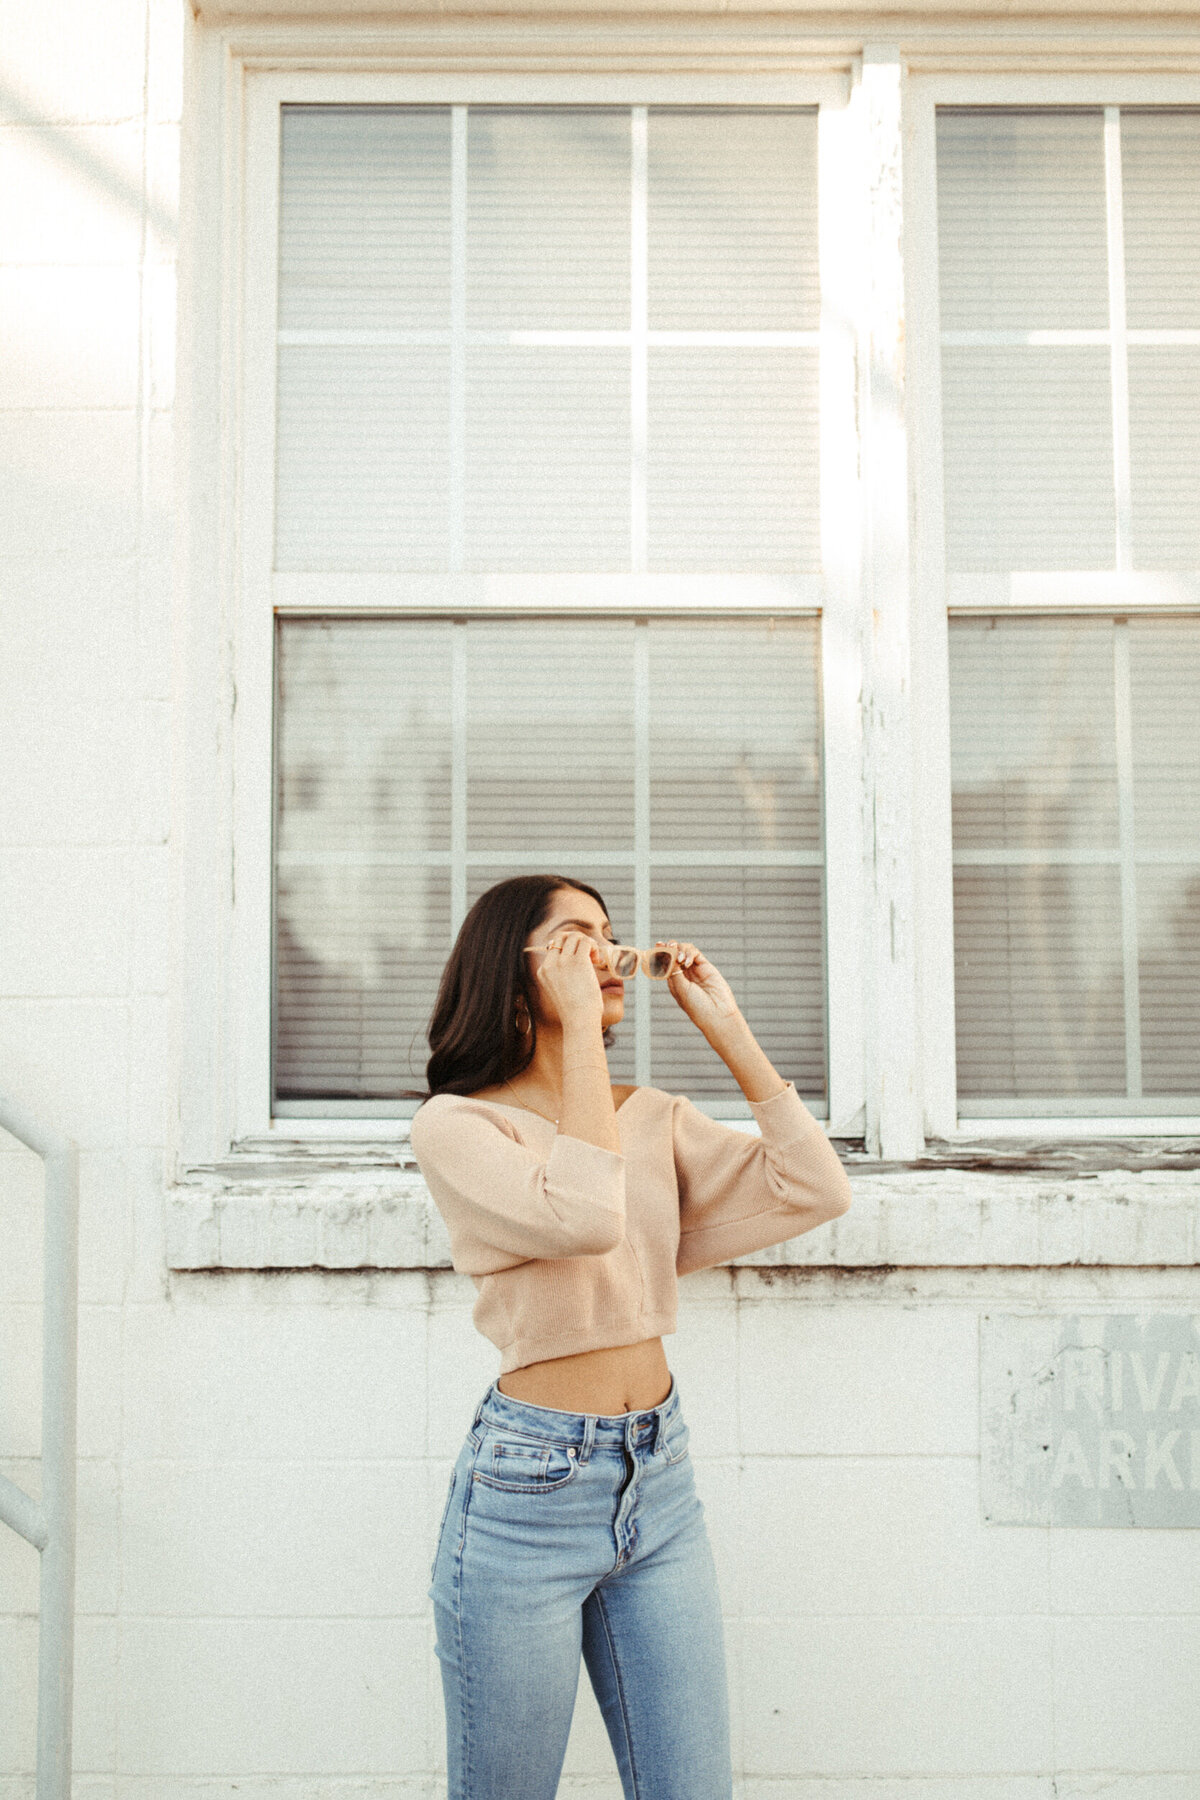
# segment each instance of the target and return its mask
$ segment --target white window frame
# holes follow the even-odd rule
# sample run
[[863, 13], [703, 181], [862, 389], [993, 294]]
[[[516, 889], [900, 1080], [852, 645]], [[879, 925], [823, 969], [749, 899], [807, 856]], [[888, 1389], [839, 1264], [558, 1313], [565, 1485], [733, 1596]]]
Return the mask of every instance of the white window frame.
[[[420, 28], [294, 24], [194, 28], [189, 35], [180, 269], [180, 687], [187, 704], [181, 767], [175, 1040], [178, 1086], [171, 1147], [178, 1167], [216, 1162], [232, 1149], [307, 1139], [354, 1146], [404, 1137], [405, 1119], [272, 1119], [270, 1104], [271, 793], [273, 614], [270, 421], [274, 414], [275, 194], [258, 179], [281, 100], [595, 102], [819, 105], [822, 578], [799, 611], [821, 608], [830, 1135], [865, 1136], [868, 1153], [903, 1160], [922, 1154], [925, 1134], [947, 1139], [1195, 1133], [1200, 1121], [1177, 1118], [972, 1118], [956, 1108], [946, 580], [943, 551], [934, 109], [939, 104], [1200, 104], [1200, 75], [984, 73], [993, 50], [986, 31], [954, 57], [916, 45], [866, 44], [860, 58], [816, 41], [751, 47], [706, 30], [701, 73], [673, 74], [670, 33], [656, 49], [632, 26], [588, 24], [588, 73], [581, 73], [567, 43], [548, 51], [540, 28], [521, 26], [482, 49], [475, 25], [439, 27], [436, 44]], [[282, 577], [289, 611], [304, 604], [294, 578]], [[481, 66], [490, 55], [528, 73], [498, 73]], [[1058, 36], [1048, 46], [1060, 70], [1067, 53]], [[1007, 604], [1038, 604], [1026, 591]]]
[[[924, 899], [920, 1017], [926, 1132], [949, 1140], [1008, 1135], [1048, 1137], [1193, 1134], [1200, 1130], [1200, 1116], [1177, 1114], [1051, 1117], [1041, 1113], [974, 1111], [956, 1101], [948, 631], [950, 614], [1063, 612], [1192, 613], [1200, 604], [1200, 574], [1148, 573], [1131, 570], [1127, 388], [1123, 375], [1128, 341], [1179, 341], [1179, 333], [1128, 332], [1124, 318], [1122, 223], [1119, 202], [1119, 107], [1124, 106], [1200, 106], [1200, 78], [1193, 74], [911, 73], [906, 104], [905, 230], [909, 321], [909, 449], [914, 481], [914, 590], [925, 602], [913, 608], [914, 672], [920, 671], [921, 697], [915, 709], [915, 759], [924, 805], [915, 822], [913, 851], [917, 885]], [[951, 575], [946, 570], [943, 520], [940, 346], [963, 340], [963, 333], [941, 334], [939, 308], [936, 166], [936, 107], [953, 105], [1104, 107], [1112, 332], [1062, 333], [1063, 342], [1110, 342], [1113, 357], [1114, 459], [1118, 519], [1116, 568], [1112, 571]], [[978, 336], [1010, 341], [1009, 333]]]
[[[408, 1119], [272, 1116], [270, 1086], [271, 1031], [273, 644], [276, 612], [474, 613], [483, 617], [529, 609], [532, 584], [469, 577], [302, 577], [272, 571], [279, 115], [283, 103], [507, 103], [785, 105], [819, 107], [819, 218], [826, 223], [844, 213], [849, 165], [843, 151], [852, 76], [823, 60], [805, 73], [436, 73], [285, 66], [277, 53], [263, 67], [209, 45], [209, 68], [193, 72], [198, 109], [207, 114], [195, 138], [194, 204], [220, 208], [221, 270], [200, 269], [200, 242], [188, 248], [185, 281], [200, 302], [192, 340], [193, 386], [201, 400], [216, 398], [201, 366], [203, 341], [219, 351], [221, 514], [227, 549], [214, 585], [221, 590], [223, 690], [229, 713], [217, 725], [218, 775], [207, 816], [189, 808], [203, 828], [189, 856], [179, 1138], [182, 1160], [193, 1165], [227, 1154], [232, 1146], [281, 1140], [393, 1141], [406, 1133]], [[829, 914], [844, 921], [828, 945], [828, 1046], [830, 1130], [861, 1130], [863, 1099], [856, 901], [860, 872], [856, 563], [846, 526], [856, 511], [855, 344], [841, 305], [854, 280], [824, 240], [820, 346], [822, 534], [827, 573], [762, 584], [757, 609], [821, 618], [827, 831], [825, 866]], [[644, 574], [620, 579], [622, 606], [667, 615], [697, 606], [695, 584]], [[558, 611], [586, 611], [611, 602], [603, 582], [553, 579]], [[205, 681], [214, 679], [210, 654], [188, 671], [193, 738], [204, 729]], [[186, 505], [204, 510], [199, 420], [195, 421]], [[728, 611], [729, 597], [715, 581], [701, 602]]]

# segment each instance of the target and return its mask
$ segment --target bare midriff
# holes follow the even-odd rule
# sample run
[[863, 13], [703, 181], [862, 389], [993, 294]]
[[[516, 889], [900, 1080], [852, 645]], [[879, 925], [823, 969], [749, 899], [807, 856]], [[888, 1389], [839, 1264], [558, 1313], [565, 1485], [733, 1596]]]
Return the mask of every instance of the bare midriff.
[[[661, 1404], [670, 1392], [671, 1378], [661, 1336], [630, 1345], [600, 1348], [537, 1362], [505, 1373], [496, 1381], [499, 1391], [515, 1399], [567, 1411], [608, 1415], [644, 1410]], [[516, 1091], [504, 1084], [478, 1090], [469, 1097], [511, 1104]], [[632, 1086], [613, 1084], [613, 1100], [617, 1111], [637, 1089]]]
[[505, 1373], [496, 1381], [499, 1391], [518, 1400], [572, 1412], [610, 1415], [643, 1410], [660, 1405], [668, 1396], [672, 1382], [661, 1337], [654, 1337], [632, 1345], [601, 1348], [537, 1362]]

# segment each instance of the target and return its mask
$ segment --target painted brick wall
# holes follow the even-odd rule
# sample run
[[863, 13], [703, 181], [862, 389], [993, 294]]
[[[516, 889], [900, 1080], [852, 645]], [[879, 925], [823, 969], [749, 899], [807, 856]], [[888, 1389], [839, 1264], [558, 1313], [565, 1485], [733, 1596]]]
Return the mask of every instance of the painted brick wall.
[[[1, 1085], [82, 1146], [76, 1792], [86, 1800], [430, 1800], [444, 1791], [442, 1698], [425, 1587], [450, 1464], [496, 1358], [470, 1325], [471, 1285], [445, 1267], [214, 1271], [171, 1266], [167, 1199], [164, 1178], [170, 1092], [172, 777], [183, 783], [173, 691], [172, 425], [177, 178], [185, 20], [177, 0], [4, 0], [0, 8], [0, 517], [0, 768]], [[979, 1522], [978, 1314], [998, 1306], [1200, 1309], [1200, 1280], [1173, 1184], [1169, 1267], [1131, 1251], [1128, 1266], [975, 1266], [896, 1267], [877, 1249], [861, 1263], [716, 1271], [688, 1280], [668, 1355], [678, 1379], [725, 1599], [740, 1800], [1195, 1800], [1200, 1793], [1200, 1532], [985, 1527]], [[3, 1140], [0, 1150], [0, 1470], [39, 1493], [40, 1176], [36, 1159]], [[0, 1800], [33, 1800], [38, 1557], [0, 1529]], [[619, 1789], [598, 1709], [583, 1674], [562, 1792], [618, 1800]], [[921, 1187], [955, 1216], [960, 1178], [947, 1172]], [[876, 1232], [864, 1185], [864, 1209], [844, 1224]]]

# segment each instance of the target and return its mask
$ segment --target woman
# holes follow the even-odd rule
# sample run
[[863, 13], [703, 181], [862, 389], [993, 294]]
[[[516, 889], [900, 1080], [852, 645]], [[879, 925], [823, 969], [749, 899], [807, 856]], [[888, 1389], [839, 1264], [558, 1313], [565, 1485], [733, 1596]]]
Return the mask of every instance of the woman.
[[412, 1120], [412, 1149], [449, 1231], [454, 1267], [476, 1282], [475, 1326], [501, 1350], [501, 1374], [481, 1398], [452, 1473], [430, 1574], [446, 1712], [449, 1800], [551, 1800], [558, 1789], [583, 1654], [629, 1800], [731, 1800], [732, 1776], [722, 1619], [715, 1567], [688, 1454], [688, 1429], [661, 1338], [676, 1329], [676, 1277], [801, 1234], [848, 1209], [850, 1184], [824, 1132], [758, 1046], [724, 977], [694, 944], [670, 940], [669, 994], [735, 1075], [762, 1133], [757, 1138], [710, 1119], [681, 1094], [611, 1085], [605, 1053], [625, 993], [605, 947], [617, 942], [598, 890], [566, 877], [528, 874], [495, 884], [471, 908], [447, 963], [429, 1031], [428, 1098]]

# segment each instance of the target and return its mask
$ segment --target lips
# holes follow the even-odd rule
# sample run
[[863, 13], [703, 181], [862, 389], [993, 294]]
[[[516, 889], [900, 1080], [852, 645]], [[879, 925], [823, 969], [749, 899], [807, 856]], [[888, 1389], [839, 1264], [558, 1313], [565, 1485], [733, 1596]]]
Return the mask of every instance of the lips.
[[620, 993], [623, 992], [623, 984], [610, 982], [602, 984], [603, 991], [612, 991]]

